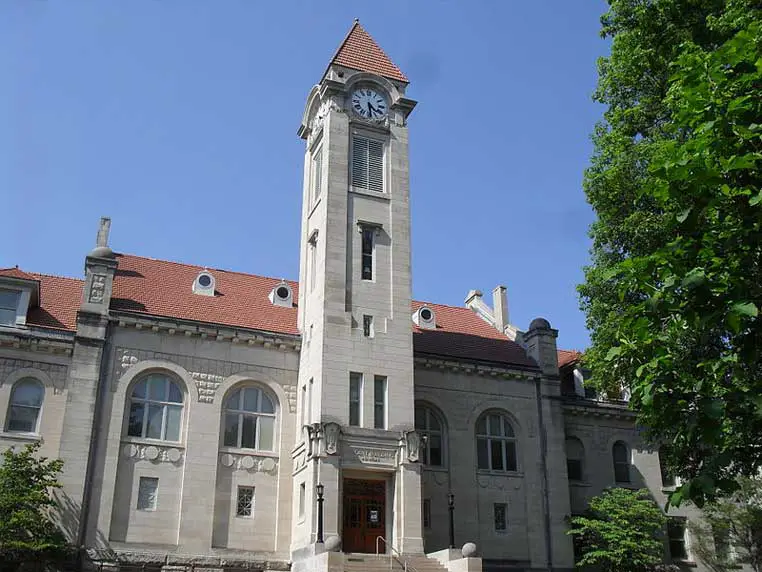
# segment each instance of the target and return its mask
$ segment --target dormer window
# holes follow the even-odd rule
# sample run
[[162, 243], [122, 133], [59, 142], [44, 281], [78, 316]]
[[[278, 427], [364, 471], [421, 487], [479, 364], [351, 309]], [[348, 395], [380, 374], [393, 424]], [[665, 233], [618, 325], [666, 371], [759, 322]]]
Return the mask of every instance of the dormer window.
[[5, 289], [0, 289], [0, 325], [16, 325], [19, 297], [19, 292]]
[[419, 327], [423, 329], [436, 329], [436, 317], [434, 312], [429, 306], [422, 306], [412, 315], [413, 322]]
[[270, 301], [273, 305], [285, 307], [293, 307], [293, 292], [290, 286], [284, 281], [282, 281], [272, 289], [268, 297]]
[[214, 296], [215, 290], [215, 279], [209, 272], [205, 271], [199, 273], [194, 282], [192, 289], [195, 294], [210, 296]]

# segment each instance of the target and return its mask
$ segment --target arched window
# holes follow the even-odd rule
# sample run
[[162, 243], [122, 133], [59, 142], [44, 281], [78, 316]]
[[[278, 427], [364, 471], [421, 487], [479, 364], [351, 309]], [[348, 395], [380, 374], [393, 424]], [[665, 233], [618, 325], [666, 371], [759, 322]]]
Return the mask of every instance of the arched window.
[[430, 407], [426, 405], [420, 404], [415, 406], [415, 428], [422, 437], [421, 450], [421, 462], [426, 465], [435, 466], [444, 466], [445, 462], [444, 457], [444, 427], [439, 415]]
[[567, 460], [567, 470], [569, 481], [584, 481], [584, 448], [581, 441], [575, 437], [568, 437], [566, 440], [565, 445]]
[[629, 451], [627, 445], [621, 441], [617, 441], [613, 446], [612, 452], [614, 467], [615, 481], [618, 483], [630, 483], [630, 472]]
[[275, 409], [273, 401], [265, 392], [256, 387], [243, 387], [232, 392], [225, 402], [224, 407], [224, 417], [223, 442], [224, 446], [269, 451], [273, 451], [274, 447], [275, 415]]
[[179, 386], [166, 375], [156, 373], [148, 376], [136, 383], [131, 393], [127, 435], [135, 437], [179, 442], [182, 416], [183, 400], [183, 394]]
[[492, 412], [483, 415], [476, 424], [478, 468], [494, 471], [517, 471], [517, 457], [515, 433], [508, 419], [505, 415], [496, 412]]
[[44, 397], [44, 386], [34, 378], [23, 378], [14, 384], [11, 395], [6, 426], [7, 431], [35, 433], [38, 431], [39, 416]]

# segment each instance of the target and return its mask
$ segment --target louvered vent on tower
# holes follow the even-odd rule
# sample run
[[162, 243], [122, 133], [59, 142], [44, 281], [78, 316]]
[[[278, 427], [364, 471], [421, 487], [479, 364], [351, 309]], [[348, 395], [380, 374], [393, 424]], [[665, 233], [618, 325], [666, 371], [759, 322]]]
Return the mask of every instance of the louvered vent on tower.
[[354, 137], [352, 147], [352, 188], [377, 192], [384, 192], [384, 187], [383, 183], [384, 177], [384, 164], [383, 160], [384, 150], [384, 146], [382, 141], [360, 137]]

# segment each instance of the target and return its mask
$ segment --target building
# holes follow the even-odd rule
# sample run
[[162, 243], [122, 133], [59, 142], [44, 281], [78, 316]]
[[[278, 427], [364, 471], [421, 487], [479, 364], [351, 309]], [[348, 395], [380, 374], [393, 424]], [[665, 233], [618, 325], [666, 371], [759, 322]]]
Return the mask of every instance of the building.
[[[408, 80], [356, 21], [306, 102], [299, 135], [305, 142], [299, 282], [292, 282], [117, 253], [108, 246], [110, 220], [102, 219], [94, 249], [85, 258], [85, 278], [61, 278], [14, 268], [0, 271], [0, 444], [5, 447], [41, 440], [43, 454], [64, 459], [61, 524], [73, 541], [88, 548], [90, 560], [111, 566], [138, 564], [178, 571], [198, 566], [210, 569], [353, 569], [371, 564], [334, 551], [339, 537], [344, 553], [400, 552], [420, 572], [439, 569], [571, 570], [574, 561], [572, 541], [565, 533], [567, 515], [584, 510], [587, 499], [609, 485], [648, 487], [664, 501], [658, 455], [643, 448], [630, 414], [622, 404], [586, 397], [576, 353], [556, 350], [557, 333], [543, 317], [521, 329], [510, 323], [505, 288], [496, 287], [491, 307], [477, 290], [469, 293], [463, 308], [411, 300], [408, 126], [416, 102], [406, 97]], [[456, 546], [474, 541], [482, 561], [446, 551], [427, 561], [422, 555], [449, 547], [449, 494], [454, 494]], [[670, 528], [672, 554], [685, 561], [691, 557], [682, 520]], [[320, 542], [318, 507], [322, 503], [324, 544]]]

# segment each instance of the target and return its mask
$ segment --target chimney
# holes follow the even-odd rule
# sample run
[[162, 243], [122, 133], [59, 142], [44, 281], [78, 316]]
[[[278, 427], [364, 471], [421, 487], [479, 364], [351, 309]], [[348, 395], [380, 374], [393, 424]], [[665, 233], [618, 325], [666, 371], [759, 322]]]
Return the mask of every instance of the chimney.
[[558, 334], [558, 330], [553, 329], [548, 321], [543, 318], [535, 318], [531, 323], [528, 331], [523, 334], [523, 341], [528, 355], [534, 359], [545, 375], [559, 376], [556, 340]]
[[502, 285], [498, 285], [493, 291], [493, 314], [495, 327], [499, 332], [504, 333], [506, 327], [509, 323], [509, 319], [507, 299], [507, 291], [506, 287]]
[[85, 262], [85, 283], [82, 302], [80, 308], [78, 323], [78, 335], [85, 337], [100, 337], [105, 334], [102, 323], [97, 319], [88, 317], [98, 316], [102, 318], [108, 316], [114, 276], [117, 268], [117, 260], [112, 250], [108, 245], [108, 239], [111, 221], [109, 217], [102, 217], [99, 224], [96, 240], [96, 245], [87, 256]]

